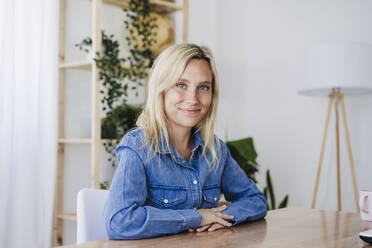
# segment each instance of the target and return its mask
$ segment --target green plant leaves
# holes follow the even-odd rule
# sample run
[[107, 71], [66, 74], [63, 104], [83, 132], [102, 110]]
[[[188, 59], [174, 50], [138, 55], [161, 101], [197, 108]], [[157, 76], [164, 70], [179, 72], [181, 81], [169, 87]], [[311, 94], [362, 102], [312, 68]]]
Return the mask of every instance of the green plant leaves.
[[[126, 103], [129, 96], [129, 91], [133, 91], [136, 96], [139, 94], [138, 87], [143, 85], [148, 76], [147, 70], [151, 65], [153, 59], [153, 55], [149, 48], [152, 41], [156, 42], [153, 36], [154, 31], [157, 27], [154, 23], [157, 18], [147, 18], [151, 12], [151, 6], [148, 0], [129, 0], [129, 10], [124, 10], [128, 18], [124, 22], [126, 30], [129, 30], [130, 36], [125, 38], [131, 55], [123, 58], [119, 57], [120, 53], [120, 44], [112, 34], [108, 35], [102, 30], [102, 54], [97, 53], [94, 60], [99, 71], [99, 77], [104, 87], [102, 91], [102, 109], [111, 111], [117, 104]], [[75, 46], [81, 50], [88, 53], [92, 46], [92, 39], [88, 37]], [[133, 40], [137, 38], [132, 36], [136, 32], [138, 37], [143, 41], [143, 47], [139, 51], [137, 45], [133, 45]]]
[[131, 105], [124, 103], [113, 109], [107, 113], [106, 117], [101, 120], [101, 132], [102, 138], [107, 139], [121, 139], [124, 134], [129, 130], [135, 127], [135, 124], [138, 117], [142, 110], [142, 106]]
[[289, 196], [287, 194], [285, 197], [279, 205], [278, 204], [278, 209], [287, 207], [288, 203]]
[[269, 198], [271, 206], [275, 208], [276, 204], [275, 203], [275, 196], [272, 183], [271, 180], [270, 172], [271, 171], [267, 170], [266, 175], [266, 179], [267, 187], [269, 195]]
[[257, 157], [257, 153], [254, 146], [252, 138], [247, 138], [243, 139], [226, 142], [226, 144], [229, 149], [232, 156], [247, 175], [249, 177], [256, 183], [257, 183], [255, 176], [255, 173], [258, 172], [258, 165], [256, 161]]
[[142, 110], [142, 106], [138, 106], [126, 104], [127, 103], [122, 103], [122, 104], [114, 108], [107, 113], [106, 117], [101, 119], [101, 137], [104, 139], [109, 139], [112, 141], [108, 143], [104, 143], [105, 150], [112, 156], [108, 160], [112, 163], [113, 168], [116, 164], [115, 154], [114, 151], [117, 144], [124, 135], [127, 132], [136, 126], [136, 121], [138, 117]]
[[268, 169], [266, 172], [266, 185], [263, 191], [264, 194], [267, 200], [267, 208], [268, 210], [272, 210], [278, 208], [283, 208], [287, 207], [289, 199], [289, 197], [287, 194], [284, 198], [276, 208], [275, 195], [273, 185], [270, 174], [270, 172]]
[[[258, 164], [256, 161], [258, 155], [255, 149], [253, 139], [251, 138], [245, 138], [243, 139], [226, 142], [227, 146], [230, 151], [231, 155], [236, 161], [246, 174], [250, 178], [257, 184], [257, 181], [254, 174], [258, 172]], [[272, 181], [269, 169], [266, 172], [266, 185], [263, 190], [263, 194], [264, 194], [267, 200], [267, 206], [268, 210], [276, 209], [276, 202], [273, 184]], [[287, 194], [280, 203], [277, 208], [282, 208], [287, 207], [288, 203], [289, 196]]]
[[[125, 29], [129, 30], [130, 36], [125, 38], [129, 52], [128, 57], [120, 57], [120, 44], [112, 34], [107, 34], [102, 30], [102, 53], [96, 53], [94, 60], [99, 71], [99, 78], [102, 82], [103, 89], [100, 91], [102, 96], [101, 100], [102, 106], [102, 110], [106, 111], [106, 117], [102, 119], [102, 124], [101, 128], [102, 138], [114, 140], [104, 144], [106, 151], [110, 154], [109, 161], [114, 166], [116, 162], [114, 150], [118, 140], [129, 130], [134, 127], [137, 118], [142, 108], [139, 106], [133, 106], [126, 104], [130, 92], [134, 93], [136, 97], [139, 95], [139, 88], [143, 86], [148, 76], [148, 69], [151, 65], [153, 59], [153, 55], [149, 48], [152, 42], [156, 42], [153, 37], [156, 27], [154, 24], [157, 18], [147, 18], [151, 10], [151, 6], [148, 0], [129, 0], [129, 10], [124, 10], [127, 18], [124, 22]], [[88, 53], [92, 47], [92, 39], [88, 36], [75, 46], [81, 50]], [[137, 38], [142, 40], [144, 50], [138, 50], [138, 45], [133, 45], [135, 40], [134, 33], [137, 33]], [[101, 186], [106, 188], [109, 184]]]
[[108, 190], [110, 186], [110, 182], [109, 181], [105, 181], [101, 183], [100, 184], [100, 188], [104, 190]]

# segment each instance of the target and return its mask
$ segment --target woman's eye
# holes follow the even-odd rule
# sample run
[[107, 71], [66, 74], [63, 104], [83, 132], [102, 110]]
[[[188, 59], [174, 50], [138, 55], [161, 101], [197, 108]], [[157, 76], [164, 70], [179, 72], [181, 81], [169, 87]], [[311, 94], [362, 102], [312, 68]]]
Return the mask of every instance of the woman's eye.
[[210, 88], [210, 86], [206, 85], [201, 85], [200, 88], [201, 90], [208, 91]]
[[186, 84], [182, 83], [178, 83], [177, 82], [176, 87], [183, 89], [186, 88]]

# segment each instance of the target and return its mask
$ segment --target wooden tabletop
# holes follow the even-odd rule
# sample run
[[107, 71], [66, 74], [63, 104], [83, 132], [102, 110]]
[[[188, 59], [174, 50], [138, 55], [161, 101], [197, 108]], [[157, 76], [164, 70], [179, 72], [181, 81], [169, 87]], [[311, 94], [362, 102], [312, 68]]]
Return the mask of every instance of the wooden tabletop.
[[213, 232], [191, 233], [184, 233], [154, 238], [139, 240], [107, 240], [91, 242], [78, 245], [62, 246], [68, 248], [93, 248], [162, 247], [177, 247], [181, 248], [206, 247], [248, 247], [253, 248], [258, 247], [262, 248], [271, 247], [315, 247], [319, 248], [324, 247], [372, 247], [360, 240], [358, 234], [361, 230], [372, 229], [372, 222], [368, 222], [360, 221], [359, 214], [353, 213], [319, 210], [300, 208], [288, 208], [284, 209], [269, 211], [265, 219], [251, 223], [244, 223], [232, 228], [227, 228]]

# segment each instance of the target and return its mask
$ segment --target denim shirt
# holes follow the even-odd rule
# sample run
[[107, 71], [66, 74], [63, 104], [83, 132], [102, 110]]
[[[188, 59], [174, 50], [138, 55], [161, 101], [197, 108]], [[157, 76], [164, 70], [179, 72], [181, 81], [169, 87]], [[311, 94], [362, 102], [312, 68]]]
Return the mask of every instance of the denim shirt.
[[249, 179], [233, 158], [223, 141], [216, 138], [215, 142], [220, 142], [220, 149], [218, 153], [219, 163], [214, 170], [209, 169], [206, 159], [212, 160], [210, 154], [202, 157], [203, 145], [199, 132], [194, 132], [194, 147], [189, 161], [185, 161], [170, 143], [168, 149], [164, 142], [160, 151], [154, 154], [145, 143], [144, 135], [141, 127], [127, 133], [116, 148], [116, 153], [118, 160], [118, 166], [112, 181], [108, 199], [106, 203], [103, 215], [106, 230], [110, 239], [137, 239], [181, 232], [191, 228], [198, 228], [202, 218], [196, 209], [216, 207], [222, 191], [226, 200], [232, 203], [223, 212], [234, 217], [231, 223], [235, 225], [244, 221], [253, 221], [264, 217], [267, 211], [265, 198], [253, 181]]

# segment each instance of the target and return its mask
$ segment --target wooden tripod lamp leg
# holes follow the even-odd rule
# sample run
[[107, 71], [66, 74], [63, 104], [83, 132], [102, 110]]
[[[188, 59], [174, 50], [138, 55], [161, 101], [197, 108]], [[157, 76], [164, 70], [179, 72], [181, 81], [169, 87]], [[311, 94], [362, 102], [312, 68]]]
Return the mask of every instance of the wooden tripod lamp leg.
[[325, 147], [327, 134], [328, 132], [329, 122], [332, 106], [334, 96], [331, 94], [329, 95], [329, 99], [328, 110], [326, 120], [325, 127], [322, 140], [322, 144], [319, 162], [318, 165], [316, 180], [314, 188], [313, 196], [312, 201], [312, 209], [313, 207], [314, 209], [315, 205], [317, 194], [318, 189], [319, 181], [321, 170], [324, 154]]
[[345, 108], [343, 99], [343, 95], [341, 98], [341, 106], [343, 119], [343, 123], [346, 137], [348, 151], [350, 167], [352, 175], [353, 184], [355, 201], [356, 205], [357, 211], [360, 212], [358, 194], [358, 189], [356, 177], [355, 172], [355, 167], [353, 159], [351, 146], [349, 133], [347, 124]]
[[337, 195], [338, 211], [340, 211], [342, 210], [341, 203], [341, 177], [340, 158], [340, 147], [339, 128], [339, 104], [340, 98], [338, 94], [335, 98], [335, 104], [336, 124], [336, 152], [337, 172]]

